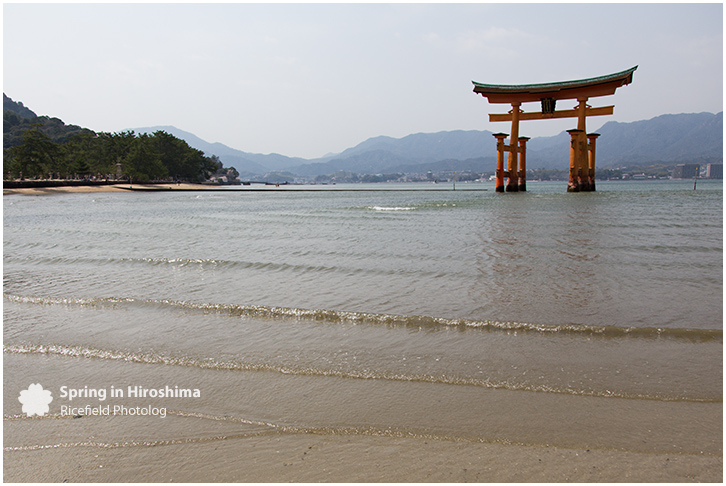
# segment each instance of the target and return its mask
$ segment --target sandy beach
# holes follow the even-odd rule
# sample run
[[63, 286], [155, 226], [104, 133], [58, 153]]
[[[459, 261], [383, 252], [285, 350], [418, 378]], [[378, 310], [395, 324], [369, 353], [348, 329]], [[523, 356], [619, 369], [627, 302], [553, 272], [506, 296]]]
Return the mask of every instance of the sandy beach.
[[[73, 350], [60, 350], [58, 355], [5, 351], [3, 480], [14, 482], [464, 482], [721, 482], [723, 471], [718, 428], [720, 404], [666, 403], [652, 400], [584, 399], [554, 396], [427, 384], [403, 384], [388, 380], [356, 380], [265, 372], [214, 371], [198, 367], [134, 363], [134, 356], [102, 359], [69, 357]], [[202, 399], [120, 399], [67, 401], [58, 392], [59, 383], [154, 383], [154, 381], [202, 386]], [[17, 395], [29, 382], [41, 382], [55, 391], [50, 415], [27, 417], [20, 410]], [[151, 405], [165, 408], [164, 416], [63, 414], [62, 404], [77, 406]], [[457, 433], [452, 417], [462, 415], [465, 403], [493, 418], [488, 433], [475, 433], [482, 418], [464, 417], [463, 432]], [[414, 405], [427, 402], [422, 394], [433, 397], [438, 389], [452, 400], [431, 413]], [[485, 397], [509, 394], [515, 402], [496, 405]], [[697, 415], [678, 424], [677, 415], [689, 416], [695, 409]], [[637, 409], [643, 409], [654, 418], [647, 421]], [[572, 406], [555, 406], [561, 399]], [[407, 388], [403, 394], [394, 392], [400, 386]], [[576, 437], [566, 438], [571, 428]]]
[[[250, 435], [246, 436], [174, 443], [108, 444], [80, 447], [71, 446], [22, 451], [5, 451], [4, 456], [4, 480], [10, 482], [36, 481], [57, 482], [163, 482], [493, 482], [720, 482], [722, 478], [722, 458], [717, 456], [651, 454], [600, 450], [576, 450], [553, 447], [538, 447], [390, 437], [293, 434]], [[42, 420], [5, 421], [5, 428], [18, 433]], [[87, 418], [80, 420], [54, 420], [63, 428], [74, 428], [75, 423], [100, 419]]]
[[131, 185], [127, 184], [105, 185], [73, 186], [46, 187], [26, 188], [3, 188], [3, 195], [21, 194], [24, 195], [45, 195], [79, 193], [127, 192], [131, 189], [151, 191], [156, 190], [164, 191], [175, 190], [217, 190], [219, 186], [207, 186], [196, 184], [183, 183], [181, 184], [135, 184]]
[[[401, 190], [410, 192], [417, 191], [451, 191], [451, 185], [439, 185], [435, 187], [431, 184], [343, 184], [339, 185], [311, 184], [283, 184], [279, 185], [267, 184], [235, 185], [211, 185], [186, 183], [176, 184], [172, 183], [160, 184], [135, 184], [131, 185], [125, 184], [77, 186], [38, 187], [30, 188], [3, 188], [4, 195], [43, 195], [85, 193], [132, 192], [241, 192], [317, 192], [325, 190], [331, 190], [339, 192], [364, 192]], [[488, 190], [480, 184], [473, 184], [464, 187], [458, 186], [455, 191], [462, 192], [471, 191], [484, 192]]]

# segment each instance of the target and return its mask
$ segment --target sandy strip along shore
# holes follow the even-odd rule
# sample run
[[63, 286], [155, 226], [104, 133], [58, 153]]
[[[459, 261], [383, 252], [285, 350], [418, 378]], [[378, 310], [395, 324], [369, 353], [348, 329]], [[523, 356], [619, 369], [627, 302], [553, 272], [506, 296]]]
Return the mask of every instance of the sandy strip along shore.
[[194, 190], [199, 191], [220, 190], [218, 187], [184, 183], [185, 184], [135, 184], [131, 185], [127, 184], [105, 185], [73, 186], [41, 187], [29, 188], [3, 188], [3, 195], [19, 194], [30, 195], [46, 195], [57, 194], [80, 193], [113, 192], [120, 192], [132, 190], [143, 190], [147, 191], [158, 190], [164, 191], [175, 190]]
[[[379, 188], [363, 187], [352, 187], [348, 185], [342, 187], [314, 185], [286, 185], [218, 186], [184, 183], [180, 184], [168, 183], [166, 184], [128, 184], [85, 186], [69, 186], [22, 188], [3, 188], [3, 195], [45, 195], [79, 193], [120, 192], [197, 192], [201, 191], [210, 192], [305, 192], [335, 191], [346, 192], [363, 192], [397, 190], [382, 183]], [[418, 185], [412, 184], [405, 191], [441, 191], [452, 190], [448, 187], [433, 188], [429, 185]], [[480, 187], [472, 188], [457, 188], [456, 191], [477, 191], [481, 192], [487, 190]]]

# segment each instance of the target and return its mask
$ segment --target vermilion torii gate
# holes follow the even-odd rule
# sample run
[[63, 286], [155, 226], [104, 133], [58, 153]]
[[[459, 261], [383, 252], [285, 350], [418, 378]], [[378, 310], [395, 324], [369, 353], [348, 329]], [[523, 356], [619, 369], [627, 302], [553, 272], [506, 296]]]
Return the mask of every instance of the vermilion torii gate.
[[[571, 137], [570, 166], [568, 192], [595, 191], [595, 142], [599, 134], [595, 133], [586, 134], [586, 116], [613, 115], [614, 105], [594, 108], [587, 105], [588, 98], [613, 95], [617, 88], [631, 83], [634, 72], [638, 65], [628, 70], [600, 77], [560, 82], [523, 85], [491, 85], [474, 82], [474, 92], [486, 97], [489, 103], [504, 103], [512, 105], [512, 110], [506, 114], [489, 114], [491, 122], [511, 121], [511, 142], [507, 145], [504, 140], [510, 134], [496, 133], [497, 147], [496, 192], [505, 192], [504, 177], [507, 176], [506, 192], [526, 191], [526, 143], [529, 138], [519, 136], [519, 120], [538, 120], [554, 118], [578, 118], [577, 129], [567, 130]], [[556, 100], [576, 99], [579, 103], [574, 109], [555, 111]], [[525, 102], [541, 102], [541, 112], [524, 112], [519, 108]], [[503, 168], [504, 151], [509, 151], [507, 172]]]

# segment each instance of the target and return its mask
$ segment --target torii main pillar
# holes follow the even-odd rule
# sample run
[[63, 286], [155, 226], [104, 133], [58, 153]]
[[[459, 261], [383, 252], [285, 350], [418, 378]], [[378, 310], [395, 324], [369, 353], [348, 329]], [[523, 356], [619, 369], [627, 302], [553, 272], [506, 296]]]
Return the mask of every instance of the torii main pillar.
[[[511, 121], [511, 132], [510, 143], [506, 144], [501, 134], [495, 134], [499, 161], [505, 148], [508, 153], [506, 192], [526, 191], [526, 137], [519, 137], [519, 120], [537, 120], [553, 118], [578, 118], [577, 128], [569, 131], [571, 136], [570, 179], [568, 183], [568, 192], [595, 191], [595, 140], [599, 134], [586, 134], [586, 116], [613, 115], [614, 106], [592, 108], [587, 103], [589, 99], [595, 97], [613, 95], [617, 88], [631, 83], [634, 72], [638, 65], [628, 70], [600, 77], [552, 83], [521, 85], [491, 85], [474, 82], [474, 92], [486, 97], [490, 103], [511, 104], [512, 110], [505, 114], [490, 114], [490, 122]], [[555, 111], [556, 100], [576, 99], [578, 103], [572, 110]], [[541, 102], [541, 112], [524, 112], [519, 107], [526, 102]], [[496, 192], [504, 192], [503, 178], [505, 174], [498, 161], [496, 177], [497, 181]]]

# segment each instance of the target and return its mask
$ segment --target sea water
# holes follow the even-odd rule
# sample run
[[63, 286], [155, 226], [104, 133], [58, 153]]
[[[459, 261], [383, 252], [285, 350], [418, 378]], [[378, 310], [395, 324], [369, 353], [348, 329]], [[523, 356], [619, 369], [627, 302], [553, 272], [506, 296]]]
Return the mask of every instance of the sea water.
[[[529, 183], [527, 193], [496, 194], [492, 184], [423, 185], [341, 185], [259, 192], [225, 191], [4, 196], [4, 412], [6, 423], [32, 423], [32, 432], [5, 433], [5, 453], [49, 447], [80, 447], [224, 440], [268, 433], [401, 437], [658, 453], [721, 455], [722, 445], [723, 201], [720, 181], [662, 181], [598, 183], [597, 193], [566, 193], [562, 183]], [[95, 432], [50, 432], [49, 418], [63, 418], [61, 406], [83, 407], [116, 406], [164, 410], [165, 418], [112, 416], [93, 426]], [[20, 411], [19, 392], [38, 382], [54, 395], [47, 415], [32, 419]], [[128, 396], [130, 388], [198, 390], [199, 396]], [[66, 400], [60, 388], [108, 390], [108, 399]]]

